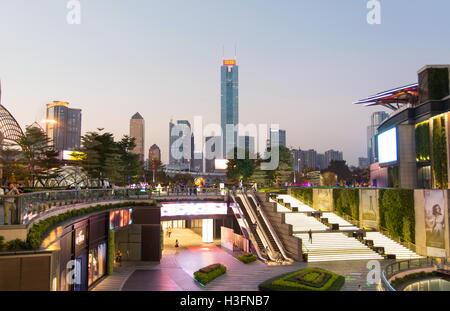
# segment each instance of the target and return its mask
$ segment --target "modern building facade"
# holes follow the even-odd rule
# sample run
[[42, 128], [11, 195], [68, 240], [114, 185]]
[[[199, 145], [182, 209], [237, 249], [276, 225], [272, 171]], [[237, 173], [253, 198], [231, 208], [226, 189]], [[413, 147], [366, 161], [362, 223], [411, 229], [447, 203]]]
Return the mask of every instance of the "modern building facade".
[[[286, 141], [286, 130], [278, 129], [279, 130], [274, 129], [270, 129], [269, 132], [269, 137], [270, 145], [275, 146], [281, 146], [285, 147], [287, 146]], [[278, 135], [275, 134], [279, 133], [278, 134]]]
[[371, 122], [369, 126], [367, 128], [367, 157], [370, 165], [371, 164], [377, 162], [377, 154], [375, 141], [375, 137], [377, 133], [377, 129], [380, 124], [389, 117], [388, 113], [383, 111], [380, 111], [372, 113], [371, 118]]
[[154, 144], [150, 147], [149, 152], [149, 158], [150, 162], [155, 160], [157, 161], [161, 161], [161, 152], [160, 147], [155, 144]]
[[144, 156], [145, 151], [144, 147], [145, 141], [145, 121], [143, 117], [137, 112], [138, 113], [134, 114], [130, 120], [130, 130], [129, 132], [131, 137], [135, 138], [135, 143], [136, 145], [133, 151], [133, 153], [138, 154], [141, 161], [143, 162], [144, 160], [145, 154]]
[[359, 157], [358, 160], [358, 167], [361, 168], [365, 168], [369, 167], [370, 164], [368, 158], [363, 157]]
[[171, 120], [169, 124], [169, 165], [171, 169], [186, 170], [190, 170], [193, 162], [194, 156], [194, 137], [191, 129], [191, 125], [189, 121], [185, 120], [179, 120], [175, 123]]
[[329, 150], [325, 152], [325, 168], [328, 168], [332, 160], [333, 161], [342, 161], [343, 159], [343, 152], [334, 150]]
[[239, 122], [239, 103], [238, 88], [239, 84], [238, 75], [238, 68], [236, 60], [224, 60], [221, 69], [221, 125], [223, 141], [223, 146], [224, 158], [237, 146], [238, 132], [237, 126]]
[[371, 165], [371, 182], [373, 186], [384, 187], [395, 187], [411, 189], [419, 188], [430, 189], [448, 189], [450, 183], [449, 158], [450, 151], [449, 147], [450, 81], [450, 65], [433, 65], [426, 66], [418, 71], [418, 83], [413, 84], [387, 91], [357, 102], [355, 104], [374, 105], [379, 105], [393, 110], [389, 118], [385, 120], [378, 126], [375, 140], [378, 158], [378, 162]]
[[81, 140], [81, 124], [82, 116], [81, 109], [75, 109], [69, 108], [69, 102], [54, 101], [53, 103], [47, 104], [46, 119], [46, 132], [49, 138], [51, 139], [55, 149], [60, 152], [67, 150], [76, 150], [80, 148]]

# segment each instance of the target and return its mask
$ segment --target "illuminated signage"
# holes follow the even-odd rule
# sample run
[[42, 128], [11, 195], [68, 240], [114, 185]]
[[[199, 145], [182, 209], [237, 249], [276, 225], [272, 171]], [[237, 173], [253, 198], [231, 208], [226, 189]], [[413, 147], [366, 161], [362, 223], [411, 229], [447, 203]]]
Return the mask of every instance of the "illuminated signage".
[[218, 170], [226, 170], [228, 166], [228, 160], [226, 159], [215, 159], [215, 169]]
[[161, 217], [182, 216], [187, 216], [210, 215], [226, 215], [228, 210], [226, 203], [216, 202], [209, 202], [207, 203], [162, 203], [161, 212]]
[[79, 230], [76, 234], [75, 241], [75, 243], [77, 246], [82, 245], [85, 241], [85, 235], [83, 230]]
[[378, 160], [380, 164], [387, 163], [395, 162], [398, 160], [397, 149], [397, 131], [396, 127], [386, 131], [382, 133], [377, 136]]
[[78, 161], [83, 159], [86, 155], [85, 153], [81, 152], [65, 150], [63, 152], [63, 160]]
[[224, 60], [223, 63], [224, 66], [235, 66], [236, 64], [236, 60]]

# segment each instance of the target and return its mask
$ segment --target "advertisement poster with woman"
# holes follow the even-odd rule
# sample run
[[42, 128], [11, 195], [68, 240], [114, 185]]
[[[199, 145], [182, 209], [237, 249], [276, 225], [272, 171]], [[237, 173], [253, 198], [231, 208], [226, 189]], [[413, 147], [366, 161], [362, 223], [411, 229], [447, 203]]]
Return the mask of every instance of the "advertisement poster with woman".
[[440, 190], [430, 190], [424, 192], [425, 206], [425, 218], [426, 240], [428, 255], [438, 257], [445, 256], [445, 201], [444, 192]]

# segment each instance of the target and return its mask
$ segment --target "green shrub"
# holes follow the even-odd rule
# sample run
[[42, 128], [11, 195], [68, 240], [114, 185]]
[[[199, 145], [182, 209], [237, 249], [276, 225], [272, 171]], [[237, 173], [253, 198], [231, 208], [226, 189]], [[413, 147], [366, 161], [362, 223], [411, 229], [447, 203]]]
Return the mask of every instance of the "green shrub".
[[440, 189], [448, 189], [447, 156], [446, 131], [445, 120], [444, 116], [433, 119], [433, 134], [432, 141], [433, 139], [432, 147], [433, 151], [432, 158], [433, 166], [432, 164], [434, 178], [436, 187]]
[[0, 251], [4, 250], [6, 246], [4, 237], [2, 236], [0, 236]]
[[237, 257], [240, 261], [246, 264], [253, 262], [257, 260], [257, 256], [251, 253], [246, 253]]
[[395, 238], [398, 238], [404, 241], [409, 241], [413, 243], [415, 242], [415, 221], [414, 198], [414, 191], [409, 189], [380, 189], [379, 201], [380, 213], [380, 224], [382, 228], [386, 229], [389, 235]]
[[440, 100], [445, 97], [449, 95], [449, 73], [448, 68], [430, 68], [429, 71], [428, 83], [429, 89], [429, 100]]
[[282, 275], [271, 279], [264, 282], [259, 285], [259, 289], [263, 291], [339, 291], [345, 282], [345, 278], [344, 277], [329, 271], [318, 268], [310, 267], [305, 269]]
[[334, 202], [335, 212], [340, 215], [346, 215], [351, 217], [356, 220], [359, 220], [359, 189], [341, 188], [333, 188], [333, 198]]
[[429, 161], [431, 157], [430, 136], [430, 127], [429, 120], [425, 122], [417, 125], [415, 129], [416, 152], [416, 160], [417, 162], [424, 161]]
[[304, 203], [311, 206], [313, 205], [313, 189], [309, 187], [294, 187], [296, 188], [291, 188], [291, 195], [298, 199]]
[[24, 241], [20, 239], [14, 239], [16, 240], [12, 240], [6, 243], [6, 250], [10, 251], [17, 250], [25, 250], [29, 248], [27, 243]]
[[149, 206], [141, 202], [125, 202], [123, 203], [110, 204], [102, 205], [97, 205], [86, 208], [79, 209], [70, 211], [54, 216], [48, 218], [40, 221], [32, 226], [28, 233], [27, 238], [27, 248], [35, 249], [39, 249], [41, 244], [42, 240], [45, 236], [51, 229], [57, 225], [70, 219], [79, 217], [87, 215], [93, 213], [107, 210], [112, 209], [124, 207], [141, 206]]
[[209, 266], [208, 266], [201, 269], [195, 272], [194, 273], [194, 278], [203, 285], [205, 285], [221, 275], [225, 274], [227, 269], [224, 265], [220, 264], [214, 264]]

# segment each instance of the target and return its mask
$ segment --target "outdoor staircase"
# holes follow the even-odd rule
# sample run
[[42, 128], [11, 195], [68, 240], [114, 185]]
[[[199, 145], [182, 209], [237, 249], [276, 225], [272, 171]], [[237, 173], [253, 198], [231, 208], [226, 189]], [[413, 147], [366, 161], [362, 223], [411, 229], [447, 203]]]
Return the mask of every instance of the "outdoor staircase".
[[379, 232], [366, 232], [365, 240], [372, 240], [375, 247], [384, 247], [384, 253], [387, 254], [395, 255], [397, 259], [403, 260], [408, 259], [413, 259], [424, 258], [397, 242], [391, 239]]
[[309, 237], [308, 233], [294, 234], [303, 240], [303, 249], [304, 253], [307, 253], [307, 262], [314, 262], [340, 261], [351, 260], [382, 260], [383, 258], [381, 255], [375, 252], [355, 238], [351, 238], [344, 234], [339, 232], [329, 232], [325, 233], [312, 233], [312, 243], [309, 242]]

